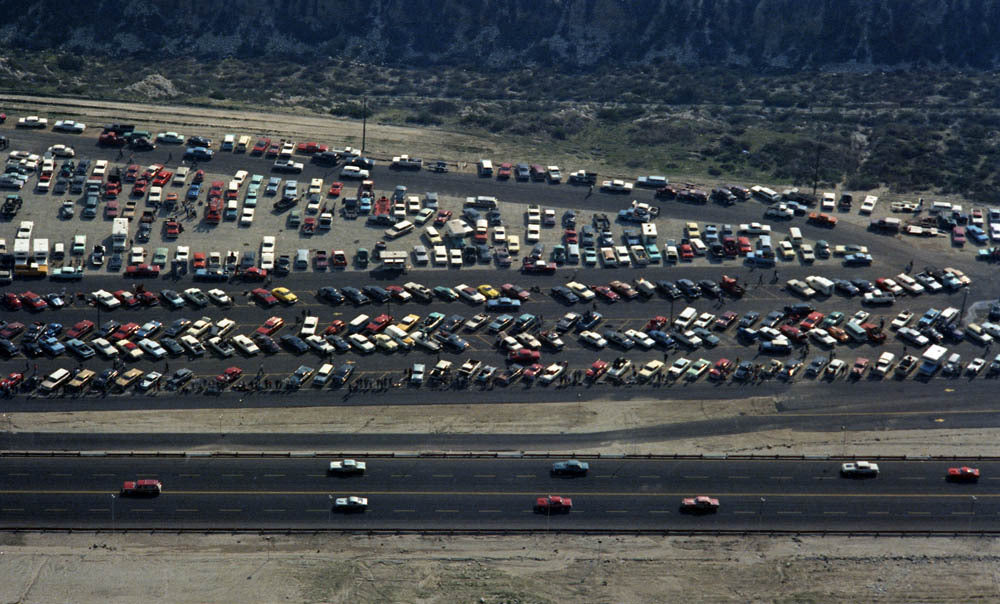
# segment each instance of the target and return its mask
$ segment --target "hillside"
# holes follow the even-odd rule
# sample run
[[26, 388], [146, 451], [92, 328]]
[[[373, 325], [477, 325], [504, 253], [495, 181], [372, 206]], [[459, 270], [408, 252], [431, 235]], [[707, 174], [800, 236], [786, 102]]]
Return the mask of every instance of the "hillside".
[[851, 69], [874, 67], [923, 67], [994, 68], [1000, 65], [1000, 1], [992, 0], [596, 0], [342, 0], [335, 2], [319, 0], [92, 0], [67, 13], [65, 0], [0, 0], [5, 23], [0, 29], [0, 43], [10, 48], [53, 49], [90, 54], [215, 58], [229, 56], [245, 59], [269, 56], [300, 59], [335, 57], [389, 65], [474, 65], [497, 68], [558, 66], [561, 70], [582, 69], [619, 62], [731, 65], [765, 69]]

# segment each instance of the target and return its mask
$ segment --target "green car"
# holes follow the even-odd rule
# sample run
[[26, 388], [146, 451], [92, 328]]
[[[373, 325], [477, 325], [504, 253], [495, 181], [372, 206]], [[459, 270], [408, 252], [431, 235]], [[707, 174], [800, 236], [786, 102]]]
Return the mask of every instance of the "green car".
[[159, 247], [155, 249], [155, 251], [151, 263], [155, 265], [163, 266], [167, 263], [168, 252], [167, 248], [163, 247]]
[[365, 248], [358, 248], [356, 255], [356, 260], [357, 264], [360, 268], [364, 268], [368, 266], [370, 256], [369, 251]]
[[298, 209], [293, 209], [289, 214], [287, 219], [287, 223], [290, 228], [298, 228], [301, 223], [301, 211]]

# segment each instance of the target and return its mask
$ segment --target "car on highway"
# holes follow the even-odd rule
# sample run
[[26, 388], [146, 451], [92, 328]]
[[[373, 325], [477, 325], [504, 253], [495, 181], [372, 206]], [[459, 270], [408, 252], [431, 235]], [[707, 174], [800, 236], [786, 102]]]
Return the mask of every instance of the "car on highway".
[[682, 498], [680, 505], [680, 511], [683, 513], [712, 513], [717, 512], [720, 505], [719, 499], [706, 496], [694, 496], [696, 497]]
[[879, 476], [879, 465], [866, 461], [856, 461], [854, 462], [846, 462], [841, 465], [840, 474], [845, 477], [854, 478], [873, 478]]
[[550, 474], [558, 476], [585, 476], [589, 470], [589, 463], [580, 461], [575, 459], [569, 459], [571, 460], [555, 462], [551, 467]]
[[543, 497], [538, 497], [535, 502], [534, 507], [534, 512], [549, 515], [564, 513], [569, 513], [572, 509], [573, 503], [571, 498], [563, 496], [550, 495]]
[[366, 473], [366, 462], [352, 459], [345, 459], [337, 461], [330, 461], [328, 468], [328, 473], [336, 475], [360, 475]]
[[367, 497], [353, 496], [335, 498], [334, 503], [334, 511], [342, 513], [358, 513], [366, 511], [370, 502]]
[[155, 497], [160, 495], [162, 491], [162, 482], [154, 479], [141, 479], [132, 481], [125, 481], [122, 486], [119, 493], [121, 497]]
[[978, 482], [980, 475], [980, 469], [966, 466], [962, 466], [960, 467], [949, 467], [946, 474], [946, 480], [952, 482]]

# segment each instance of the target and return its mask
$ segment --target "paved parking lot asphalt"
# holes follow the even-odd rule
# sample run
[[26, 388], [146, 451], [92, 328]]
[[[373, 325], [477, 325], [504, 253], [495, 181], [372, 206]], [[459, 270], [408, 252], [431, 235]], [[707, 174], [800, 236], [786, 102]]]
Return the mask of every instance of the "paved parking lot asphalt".
[[[700, 312], [755, 311], [763, 314], [796, 301], [782, 286], [787, 278], [818, 274], [833, 278], [868, 278], [896, 275], [910, 261], [916, 267], [953, 265], [964, 269], [974, 280], [972, 291], [902, 299], [893, 307], [872, 309], [875, 320], [890, 321], [902, 307], [920, 314], [928, 307], [978, 308], [975, 303], [995, 299], [1000, 292], [990, 279], [991, 268], [972, 262], [972, 249], [954, 251], [943, 241], [931, 242], [876, 235], [863, 228], [868, 218], [841, 213], [841, 223], [833, 230], [815, 227], [798, 218], [788, 224], [762, 219], [765, 205], [752, 201], [725, 208], [715, 204], [695, 207], [675, 202], [660, 202], [659, 240], [681, 239], [684, 221], [733, 225], [753, 221], [770, 222], [779, 238], [792, 226], [799, 226], [808, 242], [824, 238], [833, 245], [850, 243], [868, 246], [876, 260], [871, 268], [845, 268], [837, 257], [803, 266], [799, 261], [780, 262], [776, 270], [752, 270], [733, 260], [719, 262], [701, 258], [676, 266], [605, 269], [566, 265], [554, 277], [536, 276], [481, 265], [452, 269], [413, 268], [394, 282], [416, 280], [429, 286], [510, 282], [543, 288], [522, 310], [541, 316], [543, 328], [550, 328], [569, 308], [547, 295], [552, 285], [572, 279], [594, 286], [615, 279], [630, 282], [640, 276], [650, 280], [688, 278], [717, 280], [722, 273], [737, 276], [749, 286], [742, 300], [671, 302], [661, 297], [614, 304], [596, 303], [605, 318], [601, 328], [640, 329], [653, 315], [673, 316], [689, 303]], [[349, 320], [361, 312], [374, 315], [384, 311], [398, 319], [411, 312], [424, 316], [433, 311], [470, 317], [482, 310], [461, 302], [399, 305], [393, 302], [380, 309], [329, 305], [315, 298], [318, 287], [392, 283], [383, 276], [356, 269], [317, 272], [312, 268], [273, 280], [298, 292], [302, 299], [294, 307], [258, 308], [243, 294], [256, 285], [235, 281], [221, 285], [236, 301], [235, 307], [168, 311], [162, 307], [105, 313], [79, 303], [59, 311], [5, 313], [6, 320], [60, 322], [67, 328], [82, 319], [144, 322], [153, 318], [166, 324], [178, 317], [230, 318], [237, 322], [236, 333], [249, 333], [271, 315], [283, 316], [288, 324], [281, 333], [295, 332], [303, 311], [320, 316], [322, 327], [334, 319]], [[500, 199], [502, 214], [509, 233], [521, 235], [524, 249], [524, 210], [528, 204], [580, 211], [580, 224], [587, 224], [594, 212], [606, 212], [611, 218], [633, 198], [653, 202], [651, 191], [636, 191], [632, 197], [609, 195], [574, 186], [500, 182], [464, 174], [432, 174], [425, 172], [393, 172], [380, 165], [373, 174], [377, 191], [388, 195], [396, 184], [406, 185], [411, 193], [439, 192], [443, 207], [458, 214], [465, 195], [494, 195]], [[263, 234], [277, 235], [279, 253], [291, 253], [298, 247], [347, 250], [350, 255], [359, 244], [370, 248], [382, 235], [382, 229], [336, 217], [329, 232], [309, 238], [285, 228], [286, 213], [270, 213], [273, 198], [261, 196], [253, 226], [247, 229], [229, 221], [210, 228], [198, 218], [185, 222], [186, 232], [169, 244], [156, 227], [146, 249], [187, 245], [193, 251], [257, 250]], [[625, 355], [638, 365], [656, 357], [669, 363], [676, 357], [745, 360], [756, 359], [756, 349], [738, 344], [731, 328], [721, 333], [718, 347], [693, 351], [590, 349], [569, 333], [563, 352], [542, 351], [542, 362], [567, 361], [569, 373], [585, 370], [597, 357], [606, 360]], [[88, 234], [88, 246], [110, 235], [109, 220], [56, 219], [63, 197], [37, 195], [24, 188], [25, 205], [13, 222], [0, 223], [0, 234], [10, 245], [19, 220], [35, 220], [35, 235], [70, 244], [74, 234]], [[280, 382], [302, 363], [316, 368], [325, 360], [310, 352], [297, 356], [284, 351], [267, 358], [175, 358], [165, 362], [137, 361], [136, 366], [148, 371], [192, 366], [200, 377], [210, 380], [229, 365], [240, 365], [249, 375]], [[353, 352], [329, 359], [337, 365], [347, 359], [357, 363], [356, 383], [382, 379], [396, 385], [413, 362], [435, 363], [439, 355], [416, 350], [406, 353], [358, 355]], [[120, 166], [128, 161], [115, 150], [94, 147], [94, 138], [21, 131], [12, 134], [12, 148], [41, 152], [51, 143], [75, 142], [79, 158], [105, 158]], [[128, 289], [134, 283], [106, 272], [89, 274], [83, 282], [15, 281], [9, 291], [33, 290], [38, 293]], [[199, 166], [207, 171], [206, 181], [226, 180], [239, 169], [270, 176], [268, 160], [237, 154], [218, 153], [215, 159]], [[503, 369], [504, 359], [494, 346], [495, 338], [482, 329], [465, 335], [471, 347], [462, 355], [443, 353], [441, 357], [459, 362], [471, 357]], [[42, 376], [57, 367], [82, 365], [99, 371], [110, 364], [105, 361], [42, 357], [21, 362], [21, 358], [5, 363], [13, 371], [24, 369]], [[134, 162], [144, 166], [158, 161], [174, 167], [183, 148], [162, 146], [154, 152], [136, 154]], [[672, 386], [668, 396], [718, 397], [719, 389], [703, 379], [689, 386]], [[840, 310], [849, 316], [861, 307], [858, 300], [836, 296], [813, 303], [822, 311]], [[183, 289], [191, 286], [190, 274], [142, 281], [152, 292], [164, 288]], [[835, 354], [851, 363], [856, 356], [877, 357], [881, 349], [852, 344], [835, 346]], [[302, 191], [311, 177], [324, 177], [327, 187], [337, 172], [308, 164], [304, 173], [296, 177]], [[966, 358], [990, 355], [982, 348], [966, 342], [952, 347]], [[420, 242], [414, 233], [389, 244], [389, 250], [408, 250]], [[541, 229], [548, 250], [560, 240], [561, 227]], [[890, 336], [885, 348], [899, 355], [915, 350]], [[405, 400], [403, 390], [391, 387], [381, 400]], [[823, 389], [841, 391], [853, 387], [843, 377]], [[798, 377], [791, 388], [804, 389], [820, 383]], [[747, 390], [727, 385], [726, 396], [744, 396]], [[805, 360], [829, 353], [815, 345]], [[664, 386], [654, 384], [632, 388], [649, 392]], [[614, 223], [612, 230], [619, 240], [624, 225]], [[433, 395], [408, 400], [434, 399]], [[162, 225], [166, 211], [155, 224]], [[953, 379], [948, 384], [967, 384]]]

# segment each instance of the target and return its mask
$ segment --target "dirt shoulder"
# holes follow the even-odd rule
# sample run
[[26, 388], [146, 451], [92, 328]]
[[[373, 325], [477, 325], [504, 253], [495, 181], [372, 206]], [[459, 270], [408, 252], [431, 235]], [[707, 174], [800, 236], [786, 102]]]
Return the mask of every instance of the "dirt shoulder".
[[501, 538], [477, 537], [250, 536], [136, 535], [69, 535], [3, 534], [0, 561], [0, 600], [7, 602], [133, 602], [138, 592], [154, 600], [174, 602], [441, 602], [670, 602], [788, 601], [808, 602], [911, 601], [915, 598], [937, 601], [995, 600], [999, 594], [994, 570], [1000, 559], [1000, 543], [989, 539], [803, 538], [597, 537], [550, 535]]

